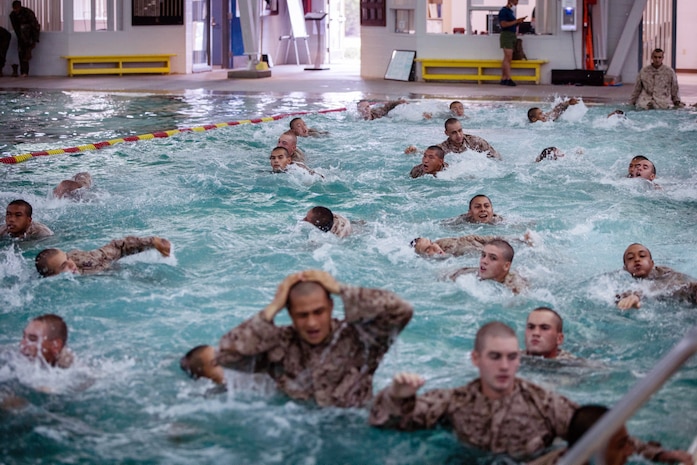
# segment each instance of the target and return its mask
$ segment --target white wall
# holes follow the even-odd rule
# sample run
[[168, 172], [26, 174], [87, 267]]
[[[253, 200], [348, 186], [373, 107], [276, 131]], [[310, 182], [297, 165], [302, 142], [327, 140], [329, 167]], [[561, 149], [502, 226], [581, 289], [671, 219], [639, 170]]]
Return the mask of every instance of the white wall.
[[693, 22], [697, 16], [697, 2], [694, 0], [679, 0], [677, 10], [677, 31], [675, 56], [676, 60], [676, 70], [684, 70], [697, 71], [697, 44], [695, 40], [697, 36]]
[[[440, 34], [426, 34], [425, 28], [426, 16], [426, 0], [388, 0], [387, 9], [387, 27], [361, 27], [361, 76], [368, 78], [382, 78], [393, 49], [411, 49], [417, 51], [417, 57], [430, 58], [483, 58], [497, 59], [502, 57], [498, 35], [487, 36]], [[577, 32], [560, 31], [557, 17], [554, 35], [537, 36], [529, 35], [522, 36], [527, 57], [531, 59], [545, 59], [550, 62], [542, 67], [542, 84], [551, 84], [551, 69], [582, 69], [584, 64], [582, 56], [582, 19], [579, 11]], [[632, 0], [614, 0], [610, 2], [609, 21], [609, 57], [613, 53], [632, 4]], [[416, 35], [394, 34], [394, 8], [410, 8], [415, 1], [414, 9], [416, 26]], [[638, 72], [639, 66], [637, 52], [629, 52], [622, 69], [622, 78], [624, 82], [633, 82]], [[637, 33], [631, 50], [638, 50], [639, 42], [639, 34]], [[548, 12], [556, 18], [560, 13], [556, 10]]]

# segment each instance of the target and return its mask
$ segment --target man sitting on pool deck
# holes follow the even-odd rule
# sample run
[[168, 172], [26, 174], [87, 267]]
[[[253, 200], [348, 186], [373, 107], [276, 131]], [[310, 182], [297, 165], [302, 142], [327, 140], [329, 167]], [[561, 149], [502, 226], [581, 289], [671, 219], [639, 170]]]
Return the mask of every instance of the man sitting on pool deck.
[[[697, 280], [685, 274], [677, 272], [667, 266], [655, 266], [649, 249], [638, 243], [633, 243], [625, 251], [623, 257], [624, 269], [638, 280], [648, 280], [648, 288], [652, 293], [656, 292], [661, 297], [667, 296], [682, 301], [686, 301], [697, 306]], [[625, 292], [617, 296], [617, 305], [619, 309], [624, 310], [641, 307], [641, 299], [644, 293], [640, 290]]]
[[75, 198], [79, 195], [77, 191], [82, 188], [87, 189], [92, 186], [92, 180], [91, 175], [87, 172], [79, 172], [71, 179], [61, 181], [55, 189], [54, 187], [53, 193], [54, 197], [60, 198], [67, 197]]
[[47, 227], [41, 223], [32, 221], [33, 208], [29, 203], [20, 199], [9, 202], [6, 211], [5, 224], [0, 229], [0, 237], [8, 236], [12, 238], [23, 240], [31, 240], [43, 238], [53, 235], [53, 232]]
[[60, 316], [53, 314], [44, 314], [33, 319], [28, 323], [23, 332], [23, 337], [20, 343], [20, 353], [31, 360], [40, 360], [53, 367], [64, 368], [70, 367], [74, 358], [73, 353], [66, 347], [68, 336], [68, 328], [64, 321]]
[[309, 210], [303, 220], [315, 226], [322, 231], [331, 233], [341, 238], [346, 237], [352, 233], [352, 229], [350, 221], [346, 218], [340, 215], [334, 213], [328, 208], [321, 206], [316, 206]]
[[[468, 150], [473, 150], [482, 153], [486, 152], [488, 158], [501, 159], [500, 154], [484, 139], [480, 137], [464, 133], [460, 121], [456, 118], [450, 118], [445, 121], [445, 133], [448, 138], [444, 142], [437, 144], [444, 152], [444, 154], [453, 153], [463, 153]], [[418, 147], [411, 145], [405, 149], [405, 154], [418, 153]]]
[[[264, 309], [223, 336], [220, 342], [218, 361], [222, 366], [245, 372], [265, 372], [275, 380], [278, 388], [291, 398], [299, 400], [313, 399], [319, 406], [356, 407], [365, 405], [372, 397], [373, 375], [379, 363], [400, 331], [407, 325], [413, 313], [412, 306], [393, 293], [385, 290], [363, 288], [340, 284], [328, 273], [318, 270], [307, 270], [289, 275], [279, 286], [273, 301]], [[333, 301], [330, 294], [338, 294], [343, 299], [345, 320], [332, 319]], [[288, 310], [293, 326], [276, 326], [272, 320], [285, 306]]]
[[494, 212], [492, 203], [488, 196], [481, 194], [476, 195], [470, 200], [468, 212], [452, 219], [445, 220], [446, 224], [455, 225], [465, 223], [498, 224], [502, 222], [503, 218]]
[[564, 340], [563, 325], [563, 321], [560, 315], [552, 309], [547, 307], [538, 307], [531, 311], [527, 318], [525, 334], [525, 355], [545, 358], [550, 359], [574, 359], [577, 358], [570, 353], [560, 348]]
[[509, 271], [514, 257], [514, 250], [507, 241], [500, 239], [493, 239], [486, 244], [482, 250], [480, 260], [479, 267], [464, 267], [447, 276], [454, 281], [459, 277], [468, 274], [476, 274], [479, 280], [492, 280], [501, 283], [510, 289], [514, 294], [518, 294], [528, 287], [526, 281], [515, 272]]
[[303, 152], [297, 147], [297, 135], [292, 131], [290, 130], [283, 133], [279, 138], [277, 142], [277, 146], [285, 147], [291, 157], [292, 161], [296, 163], [305, 163], [305, 156]]
[[537, 107], [533, 107], [529, 109], [527, 115], [530, 122], [533, 123], [540, 121], [544, 122], [551, 121], [555, 121], [567, 110], [570, 105], [574, 105], [578, 104], [578, 100], [574, 98], [571, 98], [567, 100], [556, 105], [553, 110], [548, 113], [543, 113], [541, 109]]
[[103, 271], [111, 267], [114, 262], [123, 257], [136, 254], [154, 248], [164, 257], [170, 256], [171, 244], [167, 239], [153, 236], [144, 238], [132, 236], [128, 236], [121, 239], [114, 240], [105, 246], [95, 250], [90, 251], [72, 250], [67, 253], [59, 249], [52, 248], [41, 251], [37, 256], [35, 260], [36, 269], [44, 278], [66, 272], [77, 274], [90, 274]]
[[413, 167], [410, 173], [411, 178], [417, 178], [429, 174], [436, 177], [438, 172], [440, 172], [448, 166], [444, 161], [445, 152], [438, 146], [429, 146], [424, 152], [422, 159], [422, 163]]
[[[455, 388], [431, 390], [419, 396], [415, 395], [426, 381], [415, 373], [401, 372], [394, 376], [392, 384], [377, 394], [372, 406], [369, 420], [371, 425], [405, 430], [430, 429], [441, 423], [453, 429], [459, 440], [467, 444], [490, 452], [507, 454], [519, 460], [537, 455], [551, 445], [555, 437], [566, 439], [571, 419], [578, 406], [569, 399], [516, 376], [520, 363], [520, 349], [515, 331], [502, 322], [495, 321], [483, 325], [476, 334], [471, 360], [479, 372], [479, 377], [466, 385]], [[657, 443], [644, 443], [632, 437], [636, 451], [653, 460], [677, 460], [683, 456], [663, 449]]]

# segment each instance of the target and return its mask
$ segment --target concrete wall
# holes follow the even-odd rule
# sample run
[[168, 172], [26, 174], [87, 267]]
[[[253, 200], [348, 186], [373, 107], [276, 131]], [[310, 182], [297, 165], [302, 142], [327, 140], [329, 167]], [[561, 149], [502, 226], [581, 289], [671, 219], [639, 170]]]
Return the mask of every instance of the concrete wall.
[[[388, 0], [387, 11], [387, 27], [361, 27], [362, 48], [361, 53], [361, 76], [368, 78], [382, 78], [393, 49], [417, 50], [417, 57], [432, 58], [486, 58], [495, 59], [502, 58], [498, 35], [477, 35], [427, 34], [425, 29], [426, 19], [427, 0]], [[551, 69], [583, 69], [581, 17], [579, 12], [578, 22], [579, 26], [575, 32], [559, 31], [559, 13], [556, 2], [551, 2], [554, 10], [549, 12], [556, 26], [554, 35], [528, 35], [522, 36], [527, 57], [531, 59], [546, 59], [550, 62], [542, 68], [542, 83], [547, 84], [551, 83]], [[614, 0], [610, 2], [608, 36], [609, 48], [608, 53], [612, 56], [632, 4], [632, 0]], [[415, 34], [402, 34], [394, 33], [395, 9], [408, 9], [413, 8], [415, 20]], [[623, 82], [634, 82], [639, 68], [637, 53], [630, 52], [626, 58], [622, 71]], [[639, 34], [637, 33], [631, 50], [639, 50]]]
[[677, 10], [677, 31], [675, 56], [676, 60], [676, 70], [697, 72], [697, 44], [695, 40], [696, 34], [693, 28], [695, 27], [692, 23], [697, 16], [697, 2], [693, 0], [679, 0]]

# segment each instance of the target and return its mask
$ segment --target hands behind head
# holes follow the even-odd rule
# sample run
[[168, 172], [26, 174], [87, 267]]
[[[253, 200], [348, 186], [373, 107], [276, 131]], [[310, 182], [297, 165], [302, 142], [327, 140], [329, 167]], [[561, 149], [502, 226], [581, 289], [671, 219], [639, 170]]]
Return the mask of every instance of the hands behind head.
[[419, 388], [424, 385], [425, 381], [420, 375], [414, 373], [404, 372], [400, 372], [394, 376], [390, 391], [391, 396], [397, 398], [407, 398], [415, 395]]
[[158, 252], [160, 252], [162, 256], [167, 257], [170, 255], [171, 249], [171, 244], [168, 240], [163, 238], [155, 237], [153, 240], [153, 245]]
[[305, 270], [287, 276], [279, 285], [273, 300], [263, 311], [263, 317], [268, 321], [272, 321], [277, 313], [286, 306], [291, 288], [296, 284], [302, 281], [311, 281], [316, 282], [322, 286], [330, 293], [335, 294], [340, 293], [340, 285], [330, 274], [321, 270]]

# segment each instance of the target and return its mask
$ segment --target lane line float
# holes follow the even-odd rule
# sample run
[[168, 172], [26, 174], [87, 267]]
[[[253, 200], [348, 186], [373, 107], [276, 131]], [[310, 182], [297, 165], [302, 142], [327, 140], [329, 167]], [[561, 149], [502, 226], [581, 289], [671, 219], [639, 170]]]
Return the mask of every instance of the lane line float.
[[213, 124], [199, 126], [188, 128], [166, 130], [145, 134], [113, 139], [105, 141], [60, 149], [54, 149], [42, 151], [38, 151], [12, 156], [0, 158], [0, 163], [7, 164], [18, 164], [29, 160], [33, 158], [57, 155], [78, 153], [98, 150], [123, 143], [172, 137], [181, 133], [194, 132], [203, 132], [219, 128], [249, 124], [256, 124], [275, 121], [292, 116], [297, 116], [311, 114], [322, 114], [326, 113], [346, 111], [346, 107], [326, 110], [296, 112], [264, 117]]

